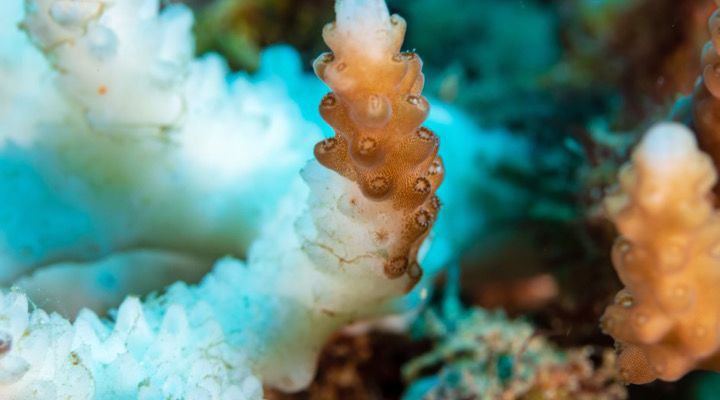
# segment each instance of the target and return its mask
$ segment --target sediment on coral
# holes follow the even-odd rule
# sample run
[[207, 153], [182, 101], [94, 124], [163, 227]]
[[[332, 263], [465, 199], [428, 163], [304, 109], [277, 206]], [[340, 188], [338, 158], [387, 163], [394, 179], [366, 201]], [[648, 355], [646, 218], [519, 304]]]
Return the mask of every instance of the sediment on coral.
[[621, 377], [627, 382], [641, 384], [658, 379], [675, 381], [693, 369], [720, 369], [720, 336], [718, 329], [720, 318], [716, 310], [720, 301], [720, 294], [717, 290], [720, 280], [717, 249], [720, 232], [720, 213], [714, 207], [711, 192], [717, 177], [711, 158], [699, 150], [693, 133], [683, 125], [672, 123], [656, 125], [648, 132], [633, 153], [632, 160], [619, 174], [620, 188], [606, 199], [607, 213], [621, 234], [613, 247], [613, 263], [625, 288], [617, 293], [614, 304], [607, 308], [601, 322], [602, 329], [615, 339], [619, 350], [618, 365]]

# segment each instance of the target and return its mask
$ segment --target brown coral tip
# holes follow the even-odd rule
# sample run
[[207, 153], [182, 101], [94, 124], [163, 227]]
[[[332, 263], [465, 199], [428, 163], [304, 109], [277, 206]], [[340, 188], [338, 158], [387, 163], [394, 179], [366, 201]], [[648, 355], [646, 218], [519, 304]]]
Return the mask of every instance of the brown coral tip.
[[[352, 34], [351, 24], [355, 21], [345, 19], [325, 27], [322, 35], [332, 52], [321, 55], [314, 63], [316, 73], [333, 91], [321, 101], [320, 114], [335, 130], [337, 142], [316, 148], [316, 157], [321, 164], [356, 183], [365, 197], [376, 202], [385, 202], [388, 211], [401, 222], [398, 226], [402, 238], [386, 253], [407, 255], [407, 265], [418, 269], [412, 276], [420, 277], [419, 265], [413, 264], [419, 242], [433, 225], [440, 203], [434, 195], [443, 179], [443, 165], [437, 154], [439, 142], [437, 136], [430, 129], [420, 127], [426, 119], [430, 108], [428, 101], [421, 93], [424, 82], [420, 57], [414, 52], [401, 52], [406, 26], [405, 20], [396, 15], [373, 24], [373, 35], [377, 33], [377, 46], [370, 46], [365, 38]], [[390, 264], [391, 274], [402, 269]]]

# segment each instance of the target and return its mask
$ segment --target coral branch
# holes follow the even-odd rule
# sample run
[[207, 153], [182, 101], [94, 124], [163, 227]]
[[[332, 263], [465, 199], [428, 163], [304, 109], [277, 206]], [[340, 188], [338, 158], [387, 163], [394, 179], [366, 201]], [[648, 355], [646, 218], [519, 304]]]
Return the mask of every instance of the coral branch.
[[631, 164], [625, 167], [620, 174], [620, 191], [606, 199], [607, 212], [621, 234], [613, 248], [613, 262], [625, 288], [616, 295], [615, 304], [608, 307], [602, 319], [602, 329], [617, 340], [620, 351], [618, 363], [623, 379], [632, 383], [646, 383], [655, 379], [676, 380], [694, 368], [720, 369], [720, 363], [714, 360], [720, 353], [720, 318], [716, 311], [720, 298], [720, 262], [717, 239], [720, 234], [720, 214], [713, 207], [710, 193], [717, 178], [710, 157], [699, 151], [692, 132], [680, 124], [661, 124], [650, 130], [634, 153]]
[[335, 129], [336, 135], [318, 144], [314, 153], [320, 163], [358, 184], [364, 196], [378, 203], [374, 207], [388, 215], [388, 221], [401, 221], [399, 232], [387, 223], [385, 228], [376, 232], [381, 236], [389, 234], [385, 272], [390, 279], [400, 277], [407, 271], [414, 282], [419, 278], [415, 259], [420, 245], [429, 232], [440, 208], [439, 200], [434, 194], [443, 179], [444, 171], [442, 162], [438, 154], [438, 139], [432, 131], [421, 126], [429, 111], [429, 103], [420, 93], [423, 87], [422, 63], [416, 53], [400, 53], [405, 32], [406, 22], [397, 15], [389, 16], [383, 0], [364, 2], [353, 0], [342, 0], [337, 3], [337, 22], [326, 26], [323, 32], [324, 39], [333, 52], [321, 55], [314, 63], [315, 72], [333, 91], [324, 98], [320, 106], [320, 114]]
[[[188, 8], [178, 4], [161, 9], [156, 0], [75, 1], [11, 0], [0, 12], [0, 192], [6, 194], [0, 204], [0, 284], [10, 286], [16, 278], [39, 268], [61, 262], [92, 262], [118, 251], [145, 249], [186, 253], [209, 261], [199, 264], [200, 274], [209, 271], [214, 260], [225, 255], [244, 256], [266, 220], [272, 217], [279, 201], [304, 164], [320, 136], [320, 127], [306, 121], [291, 94], [302, 78], [296, 53], [273, 48], [264, 54], [283, 54], [282, 62], [263, 62], [262, 79], [229, 73], [223, 59], [215, 54], [192, 60], [191, 14]], [[98, 43], [97, 32], [114, 41]], [[99, 12], [83, 13], [98, 4]], [[131, 293], [146, 294], [138, 288], [129, 288]]]
[[193, 50], [190, 30], [192, 15], [187, 7], [175, 6], [158, 15], [158, 5], [144, 0], [122, 1], [94, 0], [80, 1], [26, 0], [27, 16], [23, 25], [37, 46], [50, 57], [56, 69], [60, 71], [59, 85], [86, 109], [90, 122], [97, 127], [124, 125], [160, 128], [177, 123], [185, 107], [182, 93], [182, 85]]

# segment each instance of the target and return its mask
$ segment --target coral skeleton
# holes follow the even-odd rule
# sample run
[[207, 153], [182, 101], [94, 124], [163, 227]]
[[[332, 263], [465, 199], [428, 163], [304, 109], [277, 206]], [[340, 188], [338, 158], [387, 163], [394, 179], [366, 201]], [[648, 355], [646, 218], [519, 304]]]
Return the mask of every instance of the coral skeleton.
[[[436, 135], [421, 126], [430, 108], [420, 93], [423, 82], [419, 57], [401, 51], [405, 21], [388, 13], [384, 1], [338, 0], [336, 21], [323, 33], [334, 54], [321, 56], [315, 69], [334, 91], [322, 101], [321, 112], [338, 134], [316, 145], [317, 161], [309, 161], [298, 173], [317, 131], [311, 124], [289, 126], [300, 118], [277, 90], [239, 78], [229, 92], [224, 85], [226, 70], [215, 55], [193, 61], [189, 33], [192, 17], [185, 6], [167, 6], [160, 14], [157, 0], [76, 1], [27, 0], [21, 26], [49, 63], [27, 46], [19, 32], [0, 32], [12, 40], [6, 49], [0, 42], [0, 73], [18, 45], [21, 65], [45, 80], [28, 82], [28, 89], [0, 80], [0, 133], [3, 143], [2, 174], [11, 177], [1, 185], [35, 184], [39, 203], [50, 202], [48, 216], [66, 212], [50, 230], [28, 216], [12, 214], [23, 198], [3, 205], [2, 278], [17, 287], [0, 294], [0, 397], [10, 399], [261, 399], [263, 384], [291, 392], [306, 387], [312, 379], [319, 351], [332, 333], [350, 323], [399, 312], [404, 294], [416, 285], [422, 274], [418, 258], [440, 207], [436, 192], [444, 174]], [[106, 319], [84, 306], [103, 312], [128, 293], [162, 287], [187, 273], [197, 278], [222, 254], [246, 255], [245, 261], [225, 257], [196, 285], [179, 282], [143, 301], [131, 295]], [[12, 98], [39, 106], [42, 116], [29, 125], [14, 125]], [[19, 1], [11, 1], [10, 20], [22, 18]], [[60, 238], [77, 232], [82, 241], [70, 244]], [[308, 127], [311, 133], [293, 140], [290, 133]], [[66, 227], [70, 219], [86, 224]]]
[[620, 234], [613, 248], [613, 263], [625, 288], [618, 293], [613, 304], [607, 308], [602, 318], [602, 329], [615, 338], [619, 351], [618, 366], [622, 379], [631, 383], [642, 384], [658, 379], [674, 381], [696, 368], [720, 370], [720, 317], [715, 310], [720, 301], [720, 295], [716, 289], [720, 281], [717, 237], [720, 232], [720, 215], [713, 205], [712, 188], [718, 179], [711, 158], [699, 149], [693, 133], [682, 124], [664, 123], [653, 127], [634, 151], [631, 162], [623, 168], [619, 176], [620, 189], [606, 199], [607, 212]]

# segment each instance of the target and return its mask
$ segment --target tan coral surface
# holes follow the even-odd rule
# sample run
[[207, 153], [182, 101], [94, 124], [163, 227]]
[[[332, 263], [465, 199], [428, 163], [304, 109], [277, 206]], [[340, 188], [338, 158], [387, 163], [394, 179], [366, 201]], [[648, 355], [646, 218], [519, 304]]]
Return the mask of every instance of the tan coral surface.
[[[366, 198], [385, 204], [401, 216], [402, 233], [388, 256], [385, 272], [388, 277], [396, 278], [419, 270], [416, 259], [420, 245], [428, 234], [441, 205], [434, 193], [442, 181], [444, 173], [442, 161], [438, 155], [438, 138], [432, 131], [421, 126], [429, 111], [428, 100], [421, 95], [424, 82], [421, 59], [413, 52], [400, 52], [407, 24], [400, 16], [387, 14], [384, 4], [378, 4], [376, 9], [369, 8], [368, 16], [351, 16], [338, 12], [337, 21], [326, 26], [322, 35], [333, 52], [321, 55], [314, 63], [315, 73], [333, 90], [321, 101], [320, 114], [334, 128], [336, 135], [317, 144], [314, 155], [322, 165], [357, 183]], [[419, 274], [414, 273], [413, 281], [419, 280]]]
[[620, 174], [620, 190], [606, 199], [607, 212], [621, 234], [613, 248], [613, 263], [625, 287], [616, 296], [615, 303], [607, 308], [602, 320], [602, 328], [616, 340], [619, 353], [618, 361], [621, 377], [629, 383], [642, 384], [657, 379], [674, 381], [696, 368], [720, 370], [720, 313], [720, 213], [713, 207], [712, 188], [716, 181], [716, 173], [710, 158], [699, 150], [692, 132], [683, 125], [667, 123], [656, 126], [645, 137], [633, 154], [632, 162], [624, 167]]

